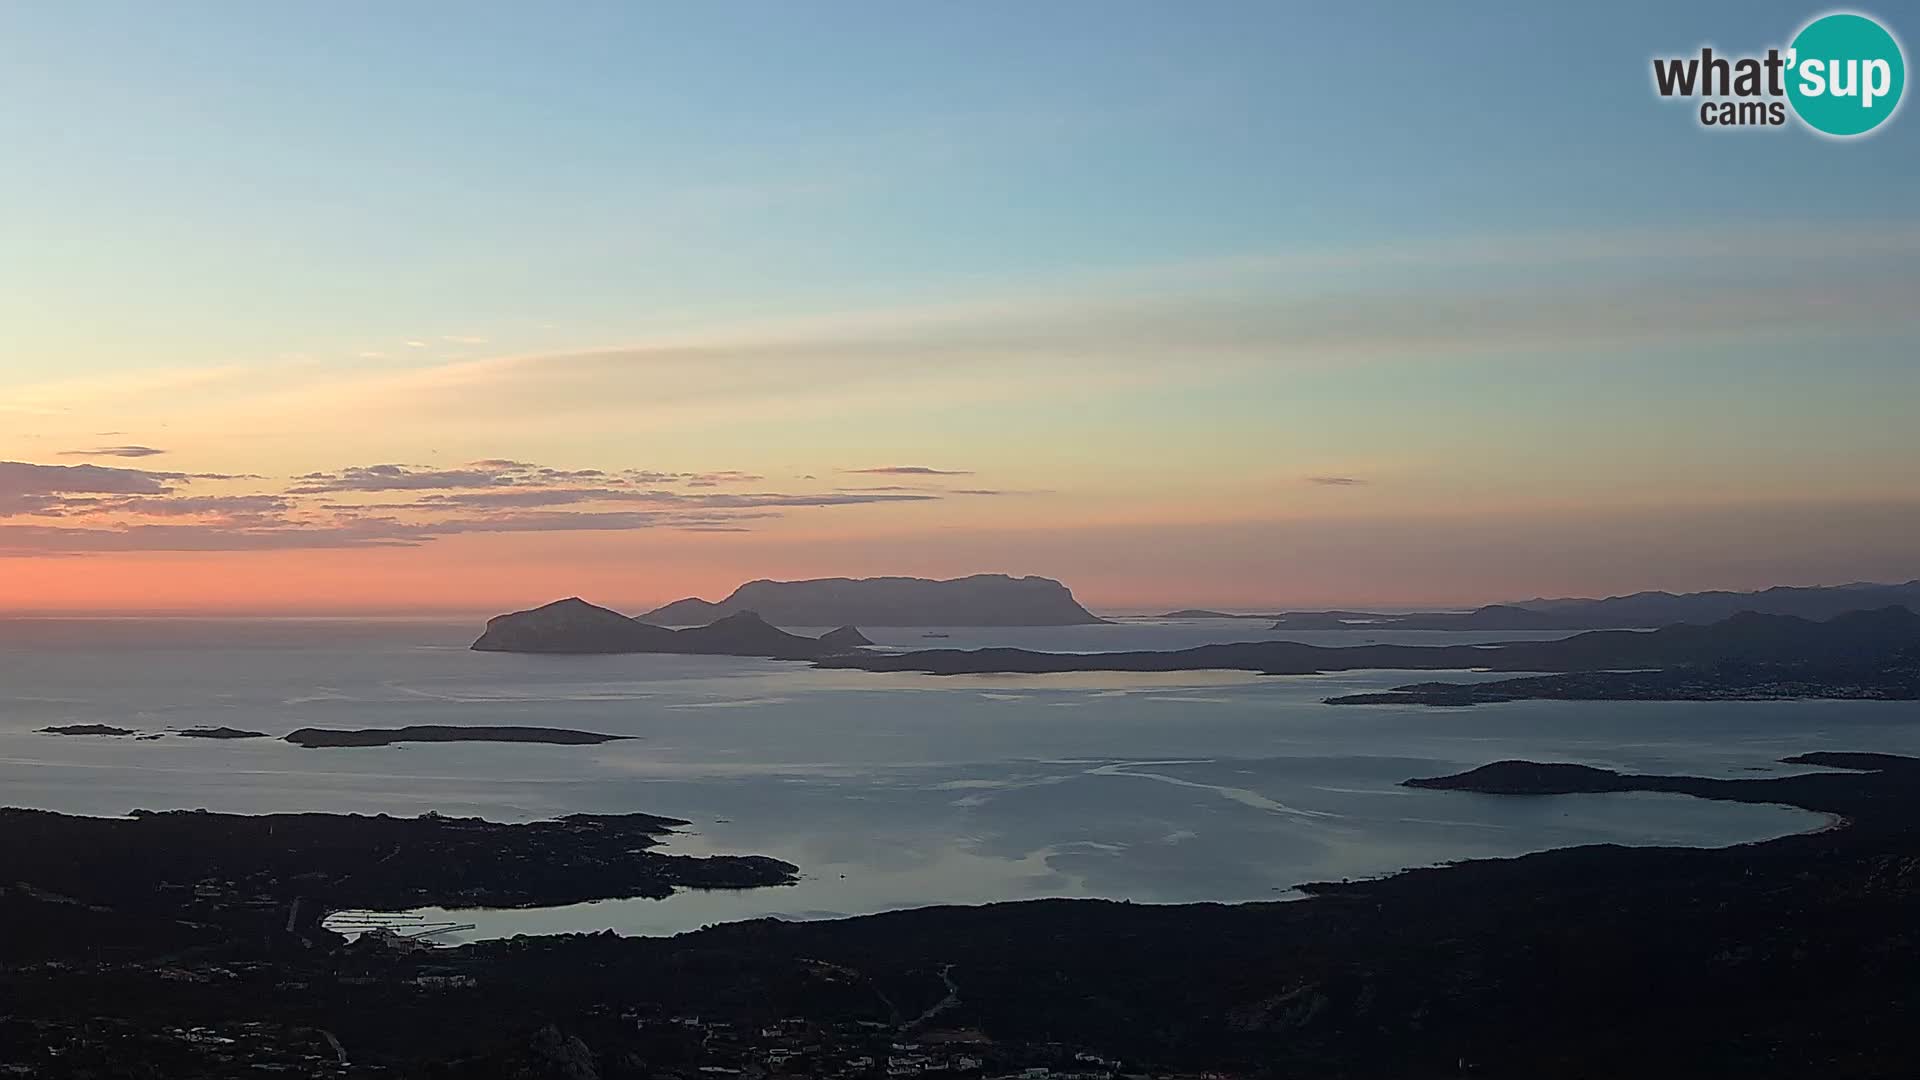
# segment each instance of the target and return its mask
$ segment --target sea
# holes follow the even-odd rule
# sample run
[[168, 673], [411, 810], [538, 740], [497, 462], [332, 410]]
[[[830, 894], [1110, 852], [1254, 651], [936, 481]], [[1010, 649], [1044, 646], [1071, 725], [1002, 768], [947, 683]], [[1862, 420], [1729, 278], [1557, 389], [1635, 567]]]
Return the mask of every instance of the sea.
[[[1436, 677], [1431, 673], [1380, 671], [1277, 677], [1231, 672], [938, 676], [813, 669], [805, 664], [724, 657], [511, 655], [468, 650], [484, 619], [0, 619], [0, 804], [96, 815], [168, 809], [466, 815], [516, 823], [578, 812], [645, 812], [689, 820], [661, 851], [774, 855], [802, 868], [798, 885], [514, 910], [419, 910], [408, 917], [470, 926], [443, 941], [583, 930], [659, 936], [745, 918], [816, 919], [930, 905], [1080, 896], [1155, 903], [1292, 899], [1299, 883], [1365, 878], [1406, 868], [1585, 844], [1720, 846], [1757, 841], [1828, 824], [1805, 810], [1652, 794], [1503, 797], [1402, 788], [1399, 782], [1517, 757], [1636, 771], [1750, 778], [1794, 771], [1777, 759], [1813, 749], [1920, 753], [1920, 706], [1910, 702], [1515, 703], [1443, 710], [1418, 706], [1327, 706], [1322, 699]], [[1013, 646], [1062, 651], [1169, 648], [1276, 637], [1259, 621], [1124, 618], [1100, 627], [862, 629], [883, 648]], [[306, 750], [277, 738], [299, 727], [389, 727], [416, 724], [553, 726], [633, 737], [596, 746], [459, 743]], [[1556, 635], [1355, 630], [1286, 633], [1313, 644], [1446, 644]], [[244, 740], [46, 735], [41, 727], [98, 723], [150, 733], [224, 724], [276, 737]]]

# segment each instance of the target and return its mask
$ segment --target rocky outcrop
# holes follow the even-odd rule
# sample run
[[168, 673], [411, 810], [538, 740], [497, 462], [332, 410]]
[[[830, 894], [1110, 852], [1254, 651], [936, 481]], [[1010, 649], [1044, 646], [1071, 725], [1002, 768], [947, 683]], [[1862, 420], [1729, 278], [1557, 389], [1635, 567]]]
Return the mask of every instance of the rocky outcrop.
[[818, 640], [823, 644], [839, 649], [854, 649], [875, 644], [857, 628], [847, 624], [825, 634]]

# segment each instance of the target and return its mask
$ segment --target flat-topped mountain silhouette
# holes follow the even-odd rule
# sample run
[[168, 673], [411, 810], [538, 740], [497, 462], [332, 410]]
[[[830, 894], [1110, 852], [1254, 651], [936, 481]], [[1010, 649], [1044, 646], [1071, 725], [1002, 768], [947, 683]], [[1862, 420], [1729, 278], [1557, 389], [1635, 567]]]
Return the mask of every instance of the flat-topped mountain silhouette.
[[1098, 624], [1104, 621], [1083, 608], [1064, 584], [1049, 578], [984, 574], [940, 581], [913, 577], [834, 578], [793, 581], [756, 580], [742, 585], [718, 604], [690, 597], [637, 616], [640, 621], [658, 626], [695, 626], [744, 611], [754, 611], [772, 624], [786, 626], [1052, 626]]
[[750, 611], [736, 612], [699, 627], [676, 630], [644, 623], [574, 597], [532, 609], [491, 618], [483, 635], [470, 646], [475, 651], [570, 654], [651, 653], [742, 656], [781, 659], [816, 659], [838, 654], [868, 643], [858, 630], [847, 625], [819, 639], [786, 633]]

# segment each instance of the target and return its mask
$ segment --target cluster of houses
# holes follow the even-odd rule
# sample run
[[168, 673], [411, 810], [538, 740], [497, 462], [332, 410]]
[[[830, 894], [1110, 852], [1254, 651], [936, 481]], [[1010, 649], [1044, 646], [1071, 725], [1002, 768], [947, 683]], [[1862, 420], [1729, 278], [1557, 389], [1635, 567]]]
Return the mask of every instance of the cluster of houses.
[[976, 1031], [947, 1029], [901, 1035], [894, 1026], [872, 1021], [820, 1024], [797, 1018], [742, 1030], [733, 1023], [688, 1016], [658, 1018], [628, 1017], [642, 1029], [668, 1027], [697, 1042], [688, 1064], [658, 1071], [657, 1076], [683, 1075], [687, 1080], [757, 1080], [786, 1075], [862, 1080], [909, 1077], [970, 1080], [1114, 1080], [1120, 1064], [1089, 1052], [1075, 1053], [1056, 1044], [1024, 1047], [992, 1042]]
[[72, 1023], [26, 1022], [0, 1025], [0, 1077], [125, 1075], [115, 1063], [138, 1062], [144, 1075], [219, 1078], [277, 1076], [315, 1080], [339, 1080], [350, 1072], [342, 1050], [325, 1033], [313, 1029], [265, 1022], [235, 1021], [212, 1025], [146, 1027], [127, 1021], [92, 1016]]

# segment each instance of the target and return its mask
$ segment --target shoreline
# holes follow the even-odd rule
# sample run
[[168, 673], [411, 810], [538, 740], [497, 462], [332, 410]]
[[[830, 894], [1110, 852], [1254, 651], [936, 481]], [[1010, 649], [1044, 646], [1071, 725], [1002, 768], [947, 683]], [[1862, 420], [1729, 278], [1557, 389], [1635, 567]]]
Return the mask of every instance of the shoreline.
[[[698, 886], [678, 886], [671, 896], [597, 899], [554, 906], [499, 908], [432, 905], [378, 913], [383, 915], [457, 918], [479, 915], [484, 928], [487, 913], [533, 915], [532, 925], [497, 926], [484, 932], [463, 934], [457, 945], [479, 944], [521, 936], [550, 937], [609, 931], [625, 938], [665, 940], [696, 932], [701, 927], [725, 927], [766, 919], [792, 924], [829, 922], [943, 908], [1053, 902], [1124, 903], [1139, 907], [1173, 909], [1199, 904], [1231, 907], [1294, 902], [1312, 898], [1316, 880], [1301, 880], [1258, 894], [1220, 895], [1202, 899], [1155, 900], [1084, 894], [1008, 896], [982, 900], [951, 901], [935, 897], [868, 909], [819, 914], [693, 914], [681, 929], [624, 928], [616, 924], [566, 929], [541, 929], [539, 914], [599, 910], [636, 901], [663, 904], [698, 894], [757, 895], [759, 890], [704, 889]], [[1675, 843], [1656, 839], [1596, 841], [1554, 844], [1508, 854], [1468, 856], [1431, 862], [1401, 864], [1346, 880], [1352, 883], [1386, 880], [1405, 873], [1495, 859], [1510, 859], [1596, 847], [1713, 852], [1845, 828], [1849, 821], [1842, 815], [1809, 809], [1789, 803], [1747, 802], [1751, 806], [1789, 810], [1815, 819], [1751, 839], [1737, 839], [1722, 843]], [[1684, 792], [1662, 791], [1568, 792], [1564, 794], [1634, 795], [1647, 794], [1724, 803], [1738, 800], [1712, 799]], [[803, 866], [799, 874], [781, 887], [803, 890], [815, 876]]]
[[[516, 1060], [551, 1027], [605, 1069], [649, 1051], [686, 1016], [708, 1035], [689, 1044], [689, 1065], [731, 1067], [705, 1049], [714, 1031], [749, 1032], [796, 1024], [827, 1048], [973, 1033], [1004, 1063], [1042, 1063], [1062, 1047], [1159, 1071], [1264, 1075], [1451, 1076], [1465, 1059], [1486, 1075], [1634, 1075], [1728, 1071], [1770, 1079], [1818, 1074], [1895, 1075], [1920, 1052], [1920, 1029], [1905, 1022], [1920, 945], [1908, 932], [1920, 884], [1920, 758], [1818, 751], [1781, 760], [1821, 771], [1754, 779], [1625, 775], [1587, 767], [1507, 761], [1423, 781], [1424, 786], [1510, 797], [1560, 790], [1695, 793], [1846, 817], [1813, 830], [1721, 848], [1582, 846], [1403, 871], [1377, 880], [1320, 883], [1306, 899], [1226, 904], [1045, 900], [925, 908], [814, 922], [745, 921], [660, 939], [591, 933], [505, 939], [423, 951], [382, 943], [298, 945], [283, 929], [284, 908], [235, 923], [233, 936], [99, 958], [110, 924], [98, 924], [55, 964], [0, 965], [0, 990], [17, 1003], [0, 1032], [31, 1031], [34, 1046], [83, 1046], [106, 1020], [143, 1033], [246, 1022], [331, 1032], [363, 1063], [407, 1076], [468, 1062]], [[13, 888], [0, 889], [0, 915], [51, 919], [100, 918]], [[911, 1022], [950, 997], [938, 1030], [911, 1029]], [[9, 934], [14, 949], [50, 939]], [[1763, 1031], [1765, 1054], [1740, 1054]]]

